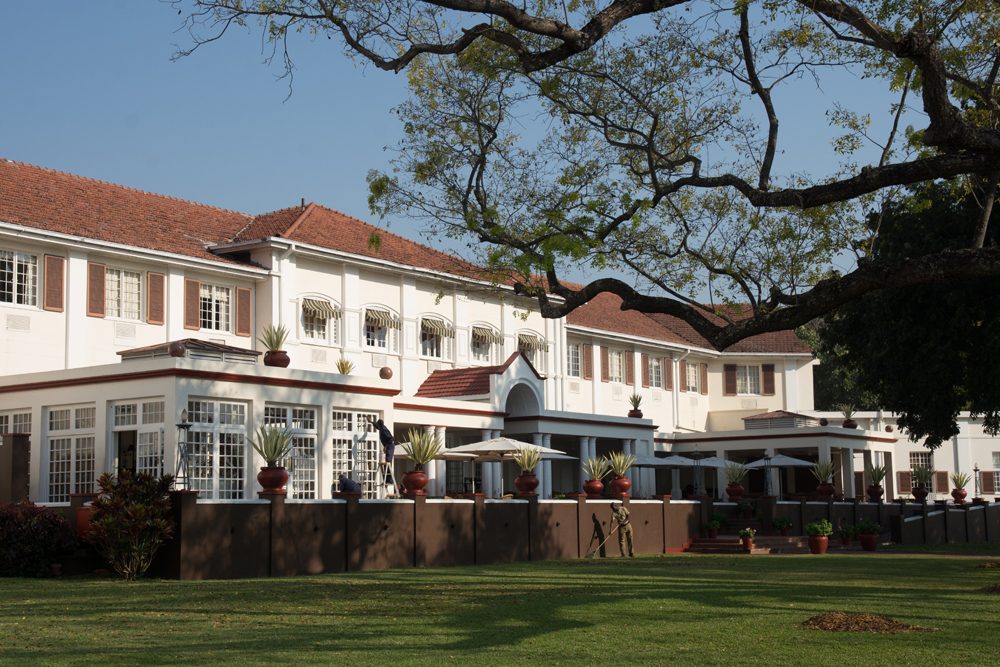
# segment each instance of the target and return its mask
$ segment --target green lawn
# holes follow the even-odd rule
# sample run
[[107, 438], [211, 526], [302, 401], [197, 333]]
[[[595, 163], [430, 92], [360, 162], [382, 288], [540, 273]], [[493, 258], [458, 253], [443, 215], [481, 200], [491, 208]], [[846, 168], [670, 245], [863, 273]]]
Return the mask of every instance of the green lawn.
[[[1000, 595], [981, 592], [985, 585], [1000, 582], [1000, 570], [977, 568], [984, 558], [884, 555], [805, 556], [674, 556], [520, 564], [507, 566], [409, 570], [283, 579], [198, 582], [146, 581], [130, 584], [111, 579], [75, 578], [0, 581], [0, 663], [16, 665], [55, 664], [371, 664], [574, 665], [867, 665], [1000, 664]], [[937, 628], [940, 632], [891, 635], [829, 633], [799, 627], [809, 617], [828, 610], [882, 613], [904, 622]]]

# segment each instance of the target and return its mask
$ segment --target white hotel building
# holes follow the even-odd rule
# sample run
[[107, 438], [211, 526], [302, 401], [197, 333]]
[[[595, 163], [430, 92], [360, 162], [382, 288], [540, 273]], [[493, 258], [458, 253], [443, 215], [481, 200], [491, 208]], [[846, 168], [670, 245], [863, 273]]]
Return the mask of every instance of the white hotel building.
[[[366, 495], [374, 496], [378, 441], [365, 425], [369, 416], [383, 417], [401, 442], [410, 428], [428, 429], [449, 447], [502, 434], [585, 457], [614, 450], [713, 454], [744, 461], [778, 453], [839, 461], [838, 485], [848, 497], [860, 492], [862, 462], [883, 461], [891, 467], [889, 497], [905, 492], [906, 470], [927, 451], [884, 429], [892, 420], [870, 414], [858, 420], [872, 429], [852, 431], [781, 413], [743, 423], [743, 418], [779, 411], [814, 417], [811, 351], [790, 332], [757, 336], [720, 352], [675, 318], [620, 311], [618, 298], [605, 294], [562, 320], [547, 320], [511, 291], [490, 286], [474, 265], [313, 203], [254, 216], [167, 197], [2, 159], [0, 166], [0, 432], [31, 433], [30, 497], [41, 502], [67, 502], [71, 493], [90, 491], [98, 474], [124, 467], [157, 473], [174, 473], [180, 440], [189, 448], [188, 485], [210, 500], [254, 498], [258, 460], [247, 439], [259, 424], [284, 423], [296, 433], [290, 494], [297, 498], [328, 498], [339, 474], [347, 472], [363, 482]], [[434, 496], [467, 491], [472, 482], [492, 496], [511, 487], [511, 465], [435, 463], [429, 471]], [[967, 422], [956, 441], [935, 453], [931, 463], [940, 472], [981, 467], [992, 484], [1000, 463], [1000, 447]], [[633, 471], [633, 495], [678, 494], [692, 481], [692, 471], [637, 469]], [[543, 497], [582, 490], [578, 461], [554, 460], [538, 467]], [[288, 369], [262, 366], [257, 335], [269, 323], [290, 329]], [[786, 493], [809, 491], [801, 473], [771, 472]], [[632, 393], [642, 395], [643, 418], [627, 418]], [[710, 490], [725, 487], [715, 471], [701, 471]], [[354, 364], [349, 375], [337, 373], [340, 358]]]

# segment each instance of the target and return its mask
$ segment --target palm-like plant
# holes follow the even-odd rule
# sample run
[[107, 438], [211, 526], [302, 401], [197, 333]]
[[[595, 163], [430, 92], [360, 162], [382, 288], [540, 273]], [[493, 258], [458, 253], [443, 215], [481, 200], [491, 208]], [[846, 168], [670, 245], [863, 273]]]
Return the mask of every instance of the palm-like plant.
[[337, 360], [336, 365], [338, 372], [343, 375], [348, 375], [352, 372], [354, 368], [354, 364], [349, 360], [343, 357], [342, 357]]
[[406, 454], [413, 462], [416, 468], [422, 470], [424, 465], [435, 459], [442, 452], [442, 445], [432, 434], [422, 430], [414, 429], [410, 429], [407, 436], [409, 441], [400, 445]]
[[929, 487], [931, 484], [933, 472], [929, 466], [914, 466], [911, 472], [913, 483], [919, 487]]
[[258, 428], [255, 437], [251, 438], [251, 444], [256, 452], [266, 461], [268, 467], [277, 467], [278, 461], [286, 457], [292, 448], [292, 434], [287, 429], [274, 425], [264, 425]]
[[958, 471], [951, 473], [950, 478], [956, 489], [964, 489], [968, 485], [971, 480], [971, 476], [965, 472]]
[[730, 484], [739, 484], [745, 478], [748, 473], [748, 469], [744, 464], [736, 462], [731, 462], [726, 464], [725, 473], [727, 480]]
[[866, 468], [866, 473], [872, 485], [880, 487], [885, 478], [887, 473], [887, 469], [885, 465], [873, 465]]
[[642, 396], [638, 394], [634, 393], [629, 396], [629, 401], [633, 409], [639, 409], [642, 402]]
[[831, 462], [817, 462], [812, 466], [811, 471], [820, 483], [831, 483], [835, 472], [835, 465]]
[[541, 454], [539, 450], [532, 448], [524, 447], [520, 447], [512, 454], [512, 458], [519, 467], [521, 471], [529, 473], [534, 471], [541, 459]]
[[282, 325], [266, 325], [263, 329], [258, 339], [269, 351], [281, 351], [289, 335], [287, 328]]
[[610, 463], [606, 457], [589, 457], [583, 464], [583, 469], [588, 480], [600, 480], [610, 472]]
[[608, 460], [611, 470], [618, 476], [622, 476], [626, 475], [629, 469], [635, 464], [636, 460], [635, 455], [626, 453], [619, 451], [614, 451], [609, 454]]

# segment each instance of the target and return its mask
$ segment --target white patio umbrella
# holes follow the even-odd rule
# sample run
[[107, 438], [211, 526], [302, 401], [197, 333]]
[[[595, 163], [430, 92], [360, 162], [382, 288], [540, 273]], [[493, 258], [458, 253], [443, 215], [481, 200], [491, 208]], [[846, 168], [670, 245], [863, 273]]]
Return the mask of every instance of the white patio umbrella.
[[693, 459], [695, 463], [695, 467], [717, 468], [721, 469], [734, 462], [715, 456], [698, 459]]
[[[779, 454], [773, 457], [765, 457], [752, 462], [745, 466], [749, 469], [755, 469], [777, 467], [812, 467], [814, 462], [787, 456], [782, 454]], [[765, 470], [766, 492], [770, 493], [771, 481]], [[777, 484], [779, 488], [775, 490], [776, 494], [780, 499], [780, 475]]]
[[[473, 461], [477, 459], [476, 454], [459, 453], [449, 449], [442, 449], [437, 456], [434, 457], [435, 460], [456, 461], [464, 463], [468, 461]], [[393, 458], [401, 460], [410, 460], [403, 446], [411, 444], [408, 441], [403, 443], [397, 443], [396, 451]], [[472, 490], [475, 494], [475, 479], [473, 475], [473, 486]], [[465, 471], [463, 466], [463, 476]]]
[[[567, 455], [563, 451], [536, 445], [501, 436], [487, 440], [468, 444], [452, 448], [448, 451], [459, 453], [476, 454], [476, 460], [483, 461], [503, 462], [519, 450], [528, 449], [537, 450], [544, 457], [548, 455]], [[501, 474], [501, 496], [503, 492], [503, 479]]]
[[694, 467], [694, 460], [680, 456], [676, 456], [660, 457], [644, 455], [636, 455], [636, 460], [634, 467]]

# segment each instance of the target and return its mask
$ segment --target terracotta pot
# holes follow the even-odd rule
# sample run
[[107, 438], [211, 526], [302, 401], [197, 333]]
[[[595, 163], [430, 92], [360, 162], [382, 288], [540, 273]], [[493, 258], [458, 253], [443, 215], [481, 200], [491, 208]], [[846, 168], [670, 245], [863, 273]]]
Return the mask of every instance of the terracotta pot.
[[827, 554], [829, 543], [829, 536], [809, 536], [808, 541], [811, 554]]
[[94, 509], [92, 505], [82, 505], [76, 511], [75, 521], [76, 533], [81, 540], [86, 540], [89, 536], [92, 530], [91, 522]]
[[641, 410], [636, 408], [632, 408], [628, 413], [628, 418], [642, 418], [643, 414]]
[[880, 485], [876, 485], [872, 484], [867, 488], [867, 492], [870, 502], [881, 502], [882, 498], [884, 495], [884, 489]]
[[611, 496], [614, 498], [628, 497], [632, 482], [628, 477], [616, 475], [609, 485]]
[[928, 494], [928, 489], [924, 486], [912, 487], [911, 492], [913, 496], [916, 501], [921, 503], [927, 498]]
[[539, 484], [539, 480], [533, 471], [523, 471], [513, 480], [519, 496], [528, 496], [535, 495], [535, 490]]
[[820, 418], [819, 423], [820, 426], [825, 426], [829, 425], [829, 421], [828, 419], [824, 417], [825, 418]]
[[429, 477], [420, 467], [404, 474], [402, 481], [405, 496], [422, 496], [427, 495], [423, 488], [429, 483]]
[[850, 418], [848, 418], [843, 420], [842, 427], [850, 429], [857, 429], [858, 425], [856, 421]]
[[953, 489], [951, 493], [955, 504], [964, 504], [967, 496], [967, 492], [964, 488], [962, 489]]
[[852, 542], [852, 537], [848, 536], [841, 536], [840, 539], [841, 545], [847, 547], [847, 546], [851, 546]]
[[712, 528], [706, 528], [707, 538], [714, 539], [718, 537], [718, 529]]
[[266, 466], [260, 468], [260, 472], [257, 475], [257, 479], [264, 493], [285, 493], [285, 486], [289, 476], [287, 471], [284, 467], [276, 466]]
[[816, 489], [816, 493], [819, 500], [827, 501], [833, 498], [835, 490], [834, 486], [828, 482], [821, 482]]
[[733, 483], [729, 483], [725, 489], [730, 501], [737, 502], [741, 499], [744, 493], [744, 487], [736, 482]]
[[287, 352], [279, 350], [272, 351], [270, 350], [264, 353], [263, 362], [265, 366], [286, 368], [289, 365], [290, 359]]
[[859, 534], [858, 539], [861, 546], [864, 550], [872, 552], [876, 551], [879, 538], [879, 534]]
[[750, 537], [742, 537], [741, 540], [743, 548], [750, 552], [754, 546], [754, 538]]
[[601, 497], [604, 487], [602, 480], [592, 479], [584, 481], [583, 488], [586, 493], [588, 498], [596, 498]]

